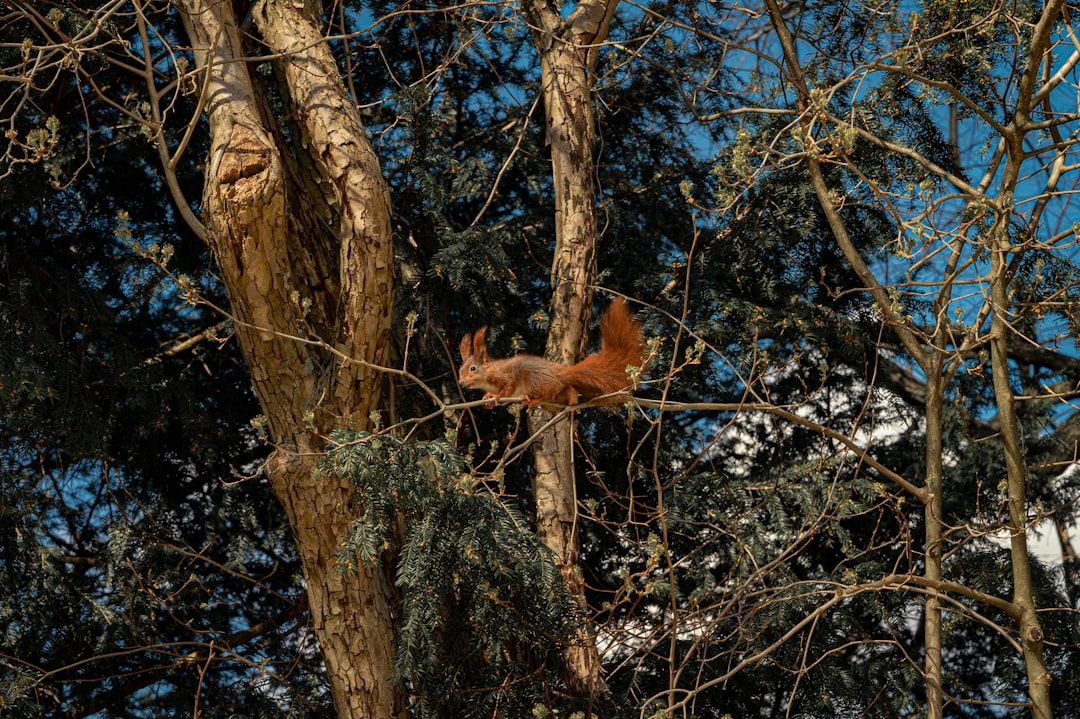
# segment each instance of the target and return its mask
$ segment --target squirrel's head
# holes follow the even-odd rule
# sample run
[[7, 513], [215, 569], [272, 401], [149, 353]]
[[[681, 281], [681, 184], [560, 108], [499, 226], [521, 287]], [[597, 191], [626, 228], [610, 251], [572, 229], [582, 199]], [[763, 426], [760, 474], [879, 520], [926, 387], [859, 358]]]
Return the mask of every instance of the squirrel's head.
[[485, 367], [488, 362], [485, 339], [486, 327], [482, 327], [471, 336], [466, 334], [461, 341], [460, 350], [463, 362], [459, 372], [459, 383], [463, 386], [469, 388], [484, 388], [487, 384]]

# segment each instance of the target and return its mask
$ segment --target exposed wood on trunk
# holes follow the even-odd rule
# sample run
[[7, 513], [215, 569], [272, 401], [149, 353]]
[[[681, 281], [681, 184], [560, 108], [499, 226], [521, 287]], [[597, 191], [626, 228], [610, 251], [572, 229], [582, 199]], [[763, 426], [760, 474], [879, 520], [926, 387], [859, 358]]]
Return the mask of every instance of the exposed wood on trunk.
[[[267, 467], [268, 478], [291, 523], [305, 574], [309, 605], [339, 717], [346, 718], [403, 717], [404, 704], [392, 685], [394, 621], [392, 585], [379, 570], [342, 575], [337, 566], [337, 550], [353, 517], [347, 484], [313, 477], [326, 433], [336, 427], [364, 428], [379, 405], [382, 379], [371, 367], [381, 362], [387, 342], [391, 293], [391, 257], [388, 192], [373, 152], [327, 47], [319, 38], [318, 25], [300, 3], [266, 3], [256, 25], [271, 50], [289, 56], [281, 63], [299, 125], [303, 127], [324, 180], [320, 188], [301, 185], [274, 119], [266, 116], [258, 85], [252, 79], [231, 4], [204, 0], [185, 0], [179, 4], [201, 69], [205, 67], [211, 142], [203, 201], [203, 220], [237, 324], [237, 334], [276, 449]], [[318, 338], [362, 363], [344, 362], [318, 346], [292, 338]], [[314, 207], [333, 205], [337, 216], [317, 218]], [[311, 192], [329, 193], [334, 203], [311, 202]]]
[[[617, 0], [580, 3], [568, 19], [563, 19], [552, 6], [540, 0], [525, 0], [523, 10], [530, 27], [541, 64], [547, 140], [551, 153], [555, 195], [556, 244], [552, 270], [553, 295], [546, 357], [569, 365], [581, 357], [586, 347], [596, 268], [597, 223], [594, 150], [596, 143], [591, 71], [595, 63], [597, 44], [604, 40]], [[565, 419], [544, 433], [534, 450], [536, 474], [534, 483], [540, 539], [554, 552], [558, 564], [572, 591], [584, 602], [584, 583], [579, 564], [580, 546], [577, 523], [577, 500], [574, 474], [572, 418]], [[586, 631], [579, 644], [566, 648], [571, 690], [584, 695], [606, 692], [593, 636]], [[539, 410], [529, 420], [535, 433], [551, 416]]]

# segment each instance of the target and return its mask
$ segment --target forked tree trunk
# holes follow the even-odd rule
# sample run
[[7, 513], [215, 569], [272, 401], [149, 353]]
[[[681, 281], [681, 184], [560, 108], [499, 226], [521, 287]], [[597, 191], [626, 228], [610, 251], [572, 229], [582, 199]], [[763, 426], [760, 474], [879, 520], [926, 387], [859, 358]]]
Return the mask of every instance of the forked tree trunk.
[[991, 258], [989, 283], [991, 316], [990, 341], [992, 375], [1007, 482], [1008, 524], [1013, 582], [1012, 601], [1028, 683], [1029, 703], [1033, 719], [1049, 719], [1053, 716], [1050, 689], [1052, 678], [1044, 658], [1044, 635], [1038, 615], [1027, 541], [1028, 518], [1027, 491], [1028, 471], [1025, 451], [1022, 447], [1010, 374], [1009, 347], [1011, 337], [1016, 332], [1010, 295], [1013, 270], [1011, 259], [1024, 251], [1024, 243], [1014, 248], [1011, 228], [1013, 208], [1010, 203], [1017, 187], [1024, 181], [1023, 166], [1028, 153], [1026, 134], [1038, 132], [1031, 117], [1045, 57], [1051, 51], [1053, 35], [1065, 6], [1064, 0], [1050, 0], [1043, 4], [1038, 22], [1033, 27], [1025, 70], [1016, 85], [1017, 99], [1010, 123], [1002, 134], [1006, 147], [1006, 162], [1002, 173], [1000, 197], [1006, 199], [988, 235]]
[[[266, 468], [273, 490], [287, 513], [302, 561], [310, 608], [338, 715], [343, 719], [404, 717], [404, 703], [392, 685], [394, 625], [392, 585], [379, 570], [342, 575], [336, 565], [337, 550], [353, 516], [349, 509], [350, 489], [342, 482], [313, 478], [326, 433], [336, 427], [365, 428], [380, 402], [381, 375], [371, 367], [382, 362], [388, 337], [391, 288], [390, 200], [374, 152], [313, 16], [299, 3], [270, 0], [253, 20], [269, 50], [286, 58], [280, 65], [298, 127], [322, 186], [303, 184], [255, 81], [230, 3], [217, 0], [180, 0], [179, 5], [202, 73], [211, 141], [203, 197], [203, 220], [236, 323], [236, 332], [276, 450]], [[326, 346], [298, 340], [320, 339]]]
[[[594, 150], [596, 143], [591, 78], [598, 43], [604, 39], [618, 0], [601, 0], [581, 3], [565, 21], [545, 0], [524, 0], [523, 9], [540, 59], [548, 145], [551, 152], [555, 192], [556, 246], [552, 270], [553, 296], [546, 357], [564, 364], [571, 364], [581, 357], [588, 341], [588, 328], [596, 270], [597, 223]], [[572, 418], [567, 418], [542, 434], [534, 452], [536, 473], [534, 483], [539, 538], [551, 549], [571, 590], [584, 605], [585, 599], [577, 521], [577, 498], [574, 471]], [[569, 670], [568, 682], [573, 693], [589, 696], [606, 692], [593, 635], [585, 630], [576, 644], [565, 649]], [[550, 418], [550, 413], [537, 409], [530, 418], [530, 428], [535, 434]]]

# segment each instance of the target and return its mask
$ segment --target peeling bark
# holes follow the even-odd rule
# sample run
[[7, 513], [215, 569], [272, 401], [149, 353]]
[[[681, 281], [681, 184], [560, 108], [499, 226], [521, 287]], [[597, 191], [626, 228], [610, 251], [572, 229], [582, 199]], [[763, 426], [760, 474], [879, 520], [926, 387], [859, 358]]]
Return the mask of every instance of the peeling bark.
[[[581, 3], [566, 21], [544, 0], [526, 0], [522, 6], [540, 58], [547, 140], [551, 153], [555, 195], [556, 244], [552, 270], [553, 297], [546, 357], [570, 365], [585, 353], [596, 270], [597, 223], [594, 150], [596, 143], [591, 74], [598, 43], [603, 41], [618, 0], [603, 0]], [[542, 434], [534, 452], [536, 473], [534, 483], [539, 538], [554, 552], [557, 563], [572, 592], [584, 603], [584, 582], [579, 563], [580, 549], [577, 522], [577, 500], [574, 474], [572, 418], [567, 418]], [[590, 632], [584, 631], [578, 643], [567, 648], [568, 682], [573, 693], [589, 696], [606, 693], [594, 639]], [[534, 433], [550, 419], [550, 414], [539, 409], [530, 415], [530, 427]]]
[[[301, 183], [275, 119], [267, 116], [258, 84], [253, 79], [231, 4], [209, 0], [182, 0], [179, 5], [200, 68], [204, 70], [211, 141], [203, 199], [203, 217], [209, 241], [230, 301], [237, 335], [276, 450], [266, 468], [269, 481], [291, 524], [304, 571], [309, 605], [338, 714], [342, 718], [385, 718], [405, 716], [404, 703], [392, 684], [394, 652], [393, 587], [381, 571], [361, 569], [357, 575], [339, 573], [336, 552], [353, 517], [346, 483], [313, 476], [327, 432], [337, 427], [366, 428], [380, 401], [382, 379], [373, 367], [383, 360], [389, 332], [389, 308], [392, 297], [389, 198], [374, 152], [315, 21], [302, 3], [268, 2], [255, 20], [270, 51], [283, 54], [282, 69], [298, 123], [306, 132], [322, 180], [317, 188]], [[336, 208], [333, 216], [317, 216], [315, 207]]]

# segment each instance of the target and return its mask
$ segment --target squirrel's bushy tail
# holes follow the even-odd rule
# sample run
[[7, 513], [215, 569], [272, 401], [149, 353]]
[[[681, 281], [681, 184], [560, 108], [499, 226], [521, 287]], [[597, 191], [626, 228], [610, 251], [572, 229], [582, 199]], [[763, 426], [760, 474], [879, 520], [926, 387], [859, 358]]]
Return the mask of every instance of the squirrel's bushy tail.
[[618, 298], [612, 302], [600, 320], [601, 349], [568, 369], [567, 380], [584, 400], [628, 388], [633, 382], [625, 370], [629, 366], [642, 367], [644, 362], [644, 343], [640, 325], [634, 321], [631, 311], [623, 298]]

